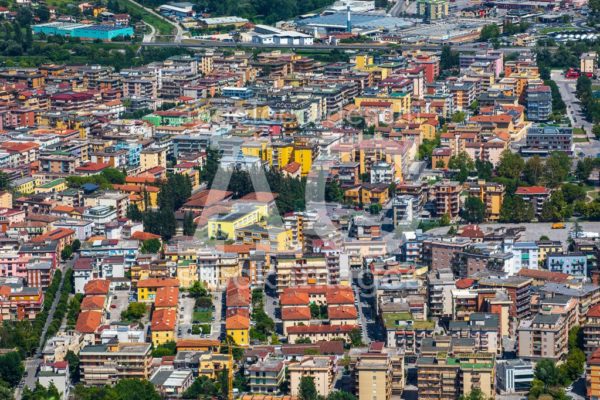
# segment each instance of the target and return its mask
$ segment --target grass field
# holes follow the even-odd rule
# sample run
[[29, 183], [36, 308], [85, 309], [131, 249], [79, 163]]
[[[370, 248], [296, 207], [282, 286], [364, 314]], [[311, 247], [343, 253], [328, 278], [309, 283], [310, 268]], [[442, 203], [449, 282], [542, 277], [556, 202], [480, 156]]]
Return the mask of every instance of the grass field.
[[[173, 33], [174, 27], [173, 25], [161, 18], [145, 10], [144, 8], [137, 5], [128, 0], [119, 0], [119, 5], [124, 8], [127, 9], [128, 13], [141, 19], [145, 22], [153, 26], [156, 30], [158, 35], [170, 35]], [[54, 0], [57, 1], [66, 1], [64, 0]]]
[[573, 140], [573, 142], [578, 143], [588, 142], [589, 141], [587, 137], [574, 137]]
[[575, 135], [586, 136], [586, 132], [581, 128], [573, 128], [573, 135]]
[[210, 311], [194, 311], [193, 316], [193, 321], [204, 322], [211, 322], [212, 320], [212, 312]]

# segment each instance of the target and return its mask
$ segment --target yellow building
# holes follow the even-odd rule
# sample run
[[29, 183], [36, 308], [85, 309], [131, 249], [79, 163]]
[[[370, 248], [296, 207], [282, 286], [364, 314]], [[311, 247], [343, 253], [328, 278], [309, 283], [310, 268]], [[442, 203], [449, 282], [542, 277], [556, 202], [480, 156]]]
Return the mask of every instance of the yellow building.
[[377, 95], [378, 96], [359, 96], [355, 98], [355, 106], [360, 108], [362, 103], [365, 102], [381, 101], [388, 102], [392, 103], [392, 110], [394, 114], [403, 114], [411, 112], [411, 95], [408, 93], [403, 93], [397, 92], [397, 93]]
[[551, 253], [562, 254], [563, 250], [562, 244], [560, 241], [544, 240], [535, 242], [538, 246], [539, 252], [538, 261], [542, 264], [545, 262], [547, 254]]
[[500, 216], [500, 212], [504, 197], [504, 186], [500, 184], [492, 182], [486, 182], [480, 179], [477, 183], [473, 183], [469, 188], [469, 195], [479, 198], [485, 204], [485, 218], [490, 221], [497, 221]]
[[291, 249], [293, 239], [291, 229], [285, 229], [280, 227], [270, 226], [264, 227], [256, 224], [236, 230], [236, 241], [246, 244], [264, 244], [269, 245], [272, 250], [282, 251]]
[[24, 194], [30, 194], [34, 193], [35, 187], [39, 184], [38, 180], [32, 177], [27, 177], [19, 179], [12, 182], [12, 186], [16, 192]]
[[35, 187], [34, 191], [36, 194], [43, 193], [53, 193], [60, 192], [68, 188], [66, 179], [57, 179]]
[[151, 333], [152, 343], [155, 347], [175, 340], [175, 328], [177, 320], [177, 311], [173, 309], [161, 309], [154, 311], [151, 323]]
[[233, 366], [233, 358], [226, 354], [222, 354], [210, 352], [201, 355], [199, 361], [199, 376], [205, 376], [211, 379], [216, 379], [222, 371], [226, 370], [230, 370]]
[[390, 359], [381, 357], [373, 358], [364, 357], [359, 360], [356, 365], [356, 376], [358, 400], [378, 399], [387, 400], [391, 399], [392, 393], [392, 364]]
[[292, 156], [294, 151], [294, 147], [291, 143], [287, 143], [275, 142], [270, 147], [266, 149], [266, 156], [265, 161], [272, 167], [276, 169], [281, 169], [287, 165], [292, 161]]
[[389, 196], [388, 185], [384, 184], [362, 184], [360, 191], [360, 198], [363, 205], [377, 204], [384, 205], [389, 200]]
[[293, 153], [293, 160], [301, 165], [301, 176], [307, 176], [311, 169], [312, 165], [313, 156], [313, 152], [311, 147], [302, 145], [297, 145], [299, 146], [295, 146]]
[[154, 302], [156, 296], [156, 292], [158, 288], [165, 287], [179, 287], [180, 283], [178, 279], [172, 278], [149, 278], [138, 281], [137, 286], [137, 292], [138, 296], [137, 301], [140, 302]]
[[226, 333], [228, 337], [231, 337], [235, 344], [239, 346], [249, 346], [249, 336], [250, 322], [249, 318], [241, 314], [236, 314], [226, 318]]
[[11, 192], [7, 191], [1, 191], [0, 194], [0, 208], [12, 208], [13, 197]]
[[179, 280], [181, 288], [187, 288], [192, 286], [194, 282], [198, 281], [197, 267], [196, 263], [187, 260], [183, 260], [177, 263], [177, 279]]
[[225, 240], [234, 238], [236, 234], [236, 229], [246, 227], [255, 224], [263, 224], [268, 216], [268, 204], [241, 205], [237, 207], [237, 203], [232, 212], [226, 214], [222, 214], [211, 217], [208, 221], [208, 234], [209, 238], [221, 239]]
[[167, 148], [148, 148], [141, 151], [140, 157], [140, 166], [142, 171], [145, 171], [155, 167], [160, 167], [167, 168]]

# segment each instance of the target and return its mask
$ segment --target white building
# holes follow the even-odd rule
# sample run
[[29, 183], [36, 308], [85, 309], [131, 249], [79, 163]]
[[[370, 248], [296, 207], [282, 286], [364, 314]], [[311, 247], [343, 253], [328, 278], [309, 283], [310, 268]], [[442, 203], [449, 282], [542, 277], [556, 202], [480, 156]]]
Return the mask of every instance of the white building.
[[379, 162], [371, 166], [370, 180], [372, 184], [377, 184], [382, 183], [389, 184], [394, 182], [395, 169], [393, 165], [386, 162]]
[[536, 270], [539, 269], [539, 246], [534, 242], [516, 242], [512, 239], [505, 239], [503, 246], [503, 251], [507, 253], [513, 253], [512, 262], [505, 263], [505, 271], [509, 276], [517, 274], [522, 268], [532, 269]]
[[534, 375], [533, 363], [519, 359], [515, 359], [513, 360], [507, 360], [499, 361], [497, 365], [496, 380], [498, 390], [503, 394], [516, 393], [525, 393], [529, 391]]

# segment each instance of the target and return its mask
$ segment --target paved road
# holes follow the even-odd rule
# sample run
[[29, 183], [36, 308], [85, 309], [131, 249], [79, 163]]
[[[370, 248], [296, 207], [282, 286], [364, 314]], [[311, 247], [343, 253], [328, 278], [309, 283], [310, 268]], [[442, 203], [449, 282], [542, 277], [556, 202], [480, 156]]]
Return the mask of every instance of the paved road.
[[154, 42], [154, 39], [156, 35], [156, 30], [153, 25], [150, 24], [144, 21], [143, 22], [146, 26], [150, 28], [150, 32], [149, 33], [145, 33], [143, 38], [143, 42]]
[[[129, 0], [134, 4], [142, 8], [149, 13], [154, 15], [172, 25], [176, 30], [176, 34], [174, 39], [174, 43], [176, 44], [181, 42], [184, 32], [184, 31], [181, 25], [163, 16], [152, 9], [145, 6], [138, 2], [134, 0]], [[146, 42], [145, 37], [143, 42]], [[149, 42], [152, 43], [152, 41]]]
[[567, 115], [570, 120], [573, 127], [582, 127], [585, 131], [589, 142], [575, 143], [576, 151], [577, 154], [582, 153], [586, 156], [595, 157], [600, 153], [600, 142], [595, 137], [592, 131], [593, 124], [585, 119], [582, 110], [581, 104], [577, 98], [575, 93], [576, 85], [576, 79], [566, 79], [561, 71], [554, 69], [551, 73], [551, 79], [556, 82], [563, 100], [567, 106]]
[[[60, 265], [58, 266], [62, 273], [60, 284], [50, 309], [40, 337], [40, 342], [33, 356], [25, 360], [25, 375], [21, 383], [33, 390], [37, 381], [36, 376], [37, 371], [42, 361], [42, 352], [44, 344], [46, 340], [46, 334], [50, 324], [54, 316], [55, 311], [60, 298], [60, 293], [63, 286], [66, 273], [73, 265], [73, 260], [70, 260], [62, 269]], [[22, 393], [18, 387], [15, 391], [14, 396], [16, 400], [20, 400]]]
[[[142, 42], [141, 46], [166, 47], [179, 47], [183, 46], [191, 48], [241, 48], [292, 49], [327, 50], [372, 50], [376, 48], [386, 49], [390, 45], [373, 43], [365, 44], [342, 44], [336, 45], [324, 44], [302, 45], [290, 45], [260, 44], [248, 42], [227, 42], [206, 40], [188, 39], [184, 42], [179, 43], [167, 42]], [[459, 44], [447, 43], [459, 52], [474, 52], [482, 49], [483, 43]], [[428, 51], [437, 51], [441, 49], [441, 45], [432, 44], [422, 45], [399, 44], [402, 49], [418, 49]], [[525, 47], [507, 47], [498, 49], [506, 53], [517, 53], [527, 51], [531, 51], [531, 48]]]
[[[551, 229], [551, 223], [534, 223], [512, 224], [503, 223], [501, 224], [480, 224], [479, 226], [485, 233], [489, 228], [493, 228], [497, 229], [501, 227], [507, 228], [524, 227], [527, 229], [521, 234], [520, 240], [525, 241], [532, 241], [539, 240], [540, 236], [545, 235], [551, 240], [561, 240], [565, 246], [570, 231], [575, 224], [571, 222], [565, 222], [566, 228], [564, 229]], [[600, 222], [580, 222], [579, 224], [584, 232], [600, 232]], [[428, 233], [438, 235], [447, 233], [449, 227], [433, 228]]]

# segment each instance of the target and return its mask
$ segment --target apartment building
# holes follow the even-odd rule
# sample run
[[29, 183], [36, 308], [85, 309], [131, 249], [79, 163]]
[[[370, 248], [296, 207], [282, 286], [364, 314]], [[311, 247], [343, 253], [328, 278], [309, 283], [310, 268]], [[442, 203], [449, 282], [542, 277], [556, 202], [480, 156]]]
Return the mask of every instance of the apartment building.
[[495, 398], [495, 355], [488, 353], [461, 353], [453, 356], [446, 353], [441, 353], [436, 356], [428, 357], [421, 357], [417, 360], [418, 398], [432, 400], [453, 400], [470, 393], [477, 387], [486, 398]]
[[512, 303], [509, 310], [510, 316], [520, 320], [530, 316], [531, 290], [533, 279], [519, 276], [510, 276], [512, 277], [498, 278], [487, 278], [479, 280], [479, 288], [484, 289], [503, 289], [508, 295]]
[[600, 348], [596, 348], [591, 355], [589, 355], [587, 359], [586, 382], [586, 395], [587, 399], [594, 400], [600, 399]]
[[392, 386], [393, 366], [390, 358], [386, 357], [361, 357], [356, 364], [355, 368], [356, 379], [355, 383], [357, 396], [359, 400], [381, 399], [386, 400], [390, 400], [392, 396]]
[[583, 335], [584, 349], [587, 355], [589, 355], [593, 353], [595, 349], [600, 348], [600, 305], [595, 305], [589, 309], [585, 317], [585, 320], [582, 326], [583, 330]]
[[573, 128], [565, 126], [541, 125], [534, 125], [527, 129], [525, 146], [519, 150], [525, 155], [536, 155], [545, 156], [555, 151], [564, 152], [568, 154], [572, 154], [574, 149], [573, 136]]
[[566, 356], [568, 349], [568, 329], [565, 318], [561, 315], [557, 314], [537, 314], [533, 318], [525, 320], [521, 320], [517, 330], [518, 342], [518, 357], [527, 360], [532, 360], [549, 359], [555, 361], [560, 361]]
[[128, 378], [149, 379], [152, 373], [152, 368], [151, 343], [120, 343], [118, 344], [112, 344], [90, 345], [84, 347], [79, 353], [80, 361], [81, 381], [84, 385], [95, 386], [114, 385], [118, 380]]
[[527, 119], [531, 121], [547, 121], [550, 117], [552, 113], [552, 95], [550, 87], [545, 85], [537, 85], [535, 86], [531, 86], [527, 88], [526, 100], [527, 104]]
[[516, 393], [525, 394], [529, 392], [534, 376], [534, 367], [532, 362], [526, 361], [519, 359], [515, 359], [513, 360], [502, 360], [497, 363], [496, 381], [498, 391], [503, 394], [512, 394]]
[[453, 274], [451, 268], [447, 268], [430, 271], [427, 275], [428, 300], [429, 314], [433, 317], [447, 317], [452, 315], [452, 298], [451, 291], [456, 288]]
[[282, 293], [285, 288], [310, 285], [325, 286], [331, 282], [330, 275], [337, 274], [339, 277], [339, 264], [332, 263], [328, 262], [328, 258], [325, 254], [319, 253], [314, 253], [310, 254], [282, 254], [276, 255], [272, 261], [275, 267], [278, 293]]
[[505, 188], [502, 184], [491, 182], [487, 182], [484, 180], [478, 180], [478, 181], [469, 185], [468, 189], [469, 195], [479, 198], [485, 206], [485, 218], [489, 221], [497, 221], [500, 216], [500, 212], [504, 197]]
[[532, 186], [530, 187], [519, 187], [515, 193], [516, 196], [520, 196], [524, 201], [531, 204], [533, 208], [535, 215], [539, 216], [541, 213], [543, 205], [549, 198], [551, 194], [551, 190], [545, 187], [539, 186]]
[[250, 366], [247, 370], [249, 374], [249, 379], [250, 391], [253, 393], [276, 394], [280, 393], [281, 384], [282, 384], [285, 378], [286, 367], [284, 362], [280, 359], [274, 359], [268, 358], [264, 360], [260, 360], [256, 363]]
[[329, 356], [305, 356], [297, 363], [293, 363], [289, 365], [288, 369], [290, 377], [290, 390], [292, 396], [298, 396], [299, 392], [301, 379], [305, 377], [313, 378], [318, 395], [327, 397], [332, 389], [333, 382], [336, 372], [335, 357]]
[[546, 269], [553, 272], [560, 272], [574, 276], [588, 277], [587, 276], [588, 271], [587, 264], [588, 257], [582, 253], [566, 253], [568, 254], [557, 253], [559, 254], [551, 253], [546, 254]]
[[500, 328], [500, 319], [497, 314], [487, 313], [471, 313], [468, 321], [462, 320], [454, 320], [449, 322], [448, 334], [453, 337], [460, 338], [468, 338], [474, 340], [473, 350], [479, 352], [485, 352], [495, 354], [501, 354], [502, 350]]
[[436, 210], [436, 215], [440, 217], [447, 214], [452, 221], [458, 217], [460, 210], [460, 194], [462, 187], [459, 182], [451, 181], [443, 181], [435, 184], [432, 189], [432, 195], [435, 200]]
[[[361, 386], [361, 377], [363, 380], [362, 385], [363, 391], [367, 391], [371, 388], [372, 382], [369, 378], [368, 373], [370, 366], [366, 360], [374, 360], [371, 370], [374, 375], [381, 375], [375, 380], [386, 389], [388, 376], [386, 371], [380, 370], [374, 368], [376, 360], [387, 366], [387, 362], [391, 362], [391, 376], [388, 377], [391, 379], [391, 394], [398, 396], [402, 394], [405, 384], [404, 352], [402, 350], [385, 347], [383, 342], [372, 342], [368, 347], [360, 348], [351, 348], [348, 354], [350, 361], [349, 369], [352, 372], [353, 380], [357, 394], [359, 394], [359, 389]], [[378, 399], [381, 394], [382, 396], [388, 392], [384, 390], [374, 394]], [[364, 361], [361, 369], [357, 368], [361, 361]]]

